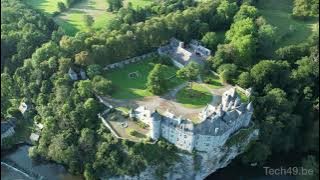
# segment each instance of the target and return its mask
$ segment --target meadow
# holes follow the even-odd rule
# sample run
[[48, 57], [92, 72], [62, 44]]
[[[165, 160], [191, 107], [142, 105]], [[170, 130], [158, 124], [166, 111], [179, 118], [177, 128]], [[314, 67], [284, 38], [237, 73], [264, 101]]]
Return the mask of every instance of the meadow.
[[278, 38], [274, 49], [270, 51], [272, 52], [280, 47], [281, 47], [293, 44], [297, 44], [305, 41], [312, 32], [316, 27], [315, 25], [317, 21], [316, 19], [306, 20], [297, 20], [291, 17], [293, 5], [291, 0], [267, 0], [263, 1], [258, 1], [257, 7], [262, 16], [267, 20], [267, 22], [276, 27], [277, 27], [276, 32], [276, 37]]
[[[107, 12], [108, 4], [106, 0], [83, 0], [83, 1], [73, 5], [73, 6], [60, 14], [54, 17], [55, 22], [69, 35], [74, 35], [80, 31], [88, 31], [89, 27], [86, 26], [82, 16], [87, 15], [93, 16], [94, 22], [91, 28], [98, 30], [107, 27], [108, 23], [117, 15], [111, 12]], [[58, 11], [57, 2], [66, 2], [63, 0], [27, 0], [26, 2], [30, 5], [36, 9], [40, 10], [46, 14], [52, 16], [54, 12]], [[129, 2], [132, 3], [133, 8], [143, 7], [151, 4], [153, 0], [124, 0], [125, 7]]]
[[[116, 69], [112, 71], [105, 73], [105, 77], [113, 82], [115, 89], [111, 96], [118, 99], [131, 99], [149, 96], [152, 96], [153, 94], [147, 90], [146, 84], [149, 73], [155, 65], [154, 61], [148, 60], [143, 60], [145, 61], [134, 64], [131, 64], [126, 66], [121, 69]], [[169, 88], [175, 87], [183, 82], [183, 81], [175, 77], [168, 80], [168, 84]], [[168, 79], [176, 74], [177, 68], [172, 66], [168, 66], [165, 73]], [[135, 77], [129, 77], [129, 73], [135, 73], [139, 74]]]
[[198, 83], [194, 83], [193, 81], [193, 83], [178, 92], [176, 96], [176, 101], [180, 103], [184, 106], [190, 108], [200, 108], [205, 106], [209, 103], [210, 103], [212, 99], [212, 95], [209, 90], [202, 85]]

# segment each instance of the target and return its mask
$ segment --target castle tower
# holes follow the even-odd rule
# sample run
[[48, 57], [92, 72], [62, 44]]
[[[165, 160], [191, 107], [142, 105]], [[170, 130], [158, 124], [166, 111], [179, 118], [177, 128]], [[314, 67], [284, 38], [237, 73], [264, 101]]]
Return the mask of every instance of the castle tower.
[[247, 106], [246, 109], [245, 118], [243, 124], [244, 122], [243, 126], [247, 127], [249, 125], [253, 112], [253, 106], [251, 101]]
[[159, 112], [155, 111], [151, 114], [150, 119], [150, 126], [151, 128], [150, 133], [150, 137], [155, 140], [159, 139], [161, 135], [161, 116], [157, 113]]
[[235, 88], [232, 88], [227, 91], [223, 93], [222, 97], [222, 101], [223, 109], [226, 109], [228, 107], [229, 103], [235, 96], [236, 95]]
[[239, 97], [237, 97], [235, 101], [234, 105], [233, 109], [234, 108], [238, 107], [241, 103], [241, 101]]

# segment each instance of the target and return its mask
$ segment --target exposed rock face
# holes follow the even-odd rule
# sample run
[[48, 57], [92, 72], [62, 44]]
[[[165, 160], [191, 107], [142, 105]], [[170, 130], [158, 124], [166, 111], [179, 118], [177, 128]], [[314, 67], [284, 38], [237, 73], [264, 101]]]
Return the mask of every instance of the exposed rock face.
[[[259, 130], [255, 129], [242, 140], [228, 147], [227, 145], [217, 148], [210, 152], [197, 152], [194, 154], [179, 153], [181, 160], [173, 166], [169, 168], [169, 172], [165, 176], [167, 180], [176, 180], [180, 179], [189, 180], [201, 180], [205, 178], [212, 173], [219, 169], [227, 166], [235, 157], [244, 152], [245, 149], [251, 141], [257, 139], [259, 134]], [[150, 180], [157, 179], [155, 172], [156, 167], [148, 167], [145, 171], [141, 172], [138, 176], [124, 176], [108, 178], [111, 180]], [[237, 134], [233, 135], [237, 137]]]

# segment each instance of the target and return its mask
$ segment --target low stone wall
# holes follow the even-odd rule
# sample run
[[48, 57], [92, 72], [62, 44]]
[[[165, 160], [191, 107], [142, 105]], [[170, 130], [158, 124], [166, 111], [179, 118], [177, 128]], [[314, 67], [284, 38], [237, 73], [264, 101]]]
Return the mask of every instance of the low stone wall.
[[102, 114], [98, 114], [98, 116], [106, 127], [107, 127], [116, 138], [121, 138], [118, 134], [107, 121], [107, 120], [104, 119], [101, 115]]
[[103, 70], [109, 70], [119, 68], [125, 67], [124, 66], [129, 64], [138, 62], [142, 61], [147, 60], [147, 58], [156, 56], [157, 53], [155, 52], [150, 52], [152, 53], [143, 54], [145, 55], [135, 57], [128, 59], [115, 63], [108, 65], [103, 68]]
[[235, 86], [237, 90], [241, 91], [243, 93], [248, 97], [250, 97], [252, 89], [251, 91], [251, 88], [245, 89], [244, 89], [241, 87], [237, 85]]

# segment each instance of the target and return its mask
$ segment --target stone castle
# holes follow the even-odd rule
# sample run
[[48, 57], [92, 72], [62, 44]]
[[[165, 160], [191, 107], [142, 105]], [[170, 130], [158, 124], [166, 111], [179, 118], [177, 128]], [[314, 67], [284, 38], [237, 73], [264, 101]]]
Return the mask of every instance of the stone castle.
[[161, 137], [172, 143], [179, 148], [190, 152], [194, 150], [208, 152], [224, 145], [228, 138], [242, 127], [248, 127], [253, 113], [253, 108], [252, 103], [242, 103], [239, 96], [236, 92], [235, 88], [232, 88], [223, 93], [221, 103], [217, 106], [207, 105], [199, 115], [201, 122], [197, 124], [195, 124], [189, 120], [178, 117], [168, 111], [160, 115], [156, 110], [152, 111], [142, 106], [138, 107], [137, 109], [131, 110], [129, 114], [131, 118], [135, 118], [149, 125], [150, 127], [149, 137], [155, 140], [159, 139]]

